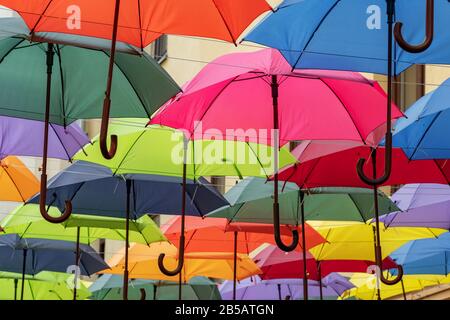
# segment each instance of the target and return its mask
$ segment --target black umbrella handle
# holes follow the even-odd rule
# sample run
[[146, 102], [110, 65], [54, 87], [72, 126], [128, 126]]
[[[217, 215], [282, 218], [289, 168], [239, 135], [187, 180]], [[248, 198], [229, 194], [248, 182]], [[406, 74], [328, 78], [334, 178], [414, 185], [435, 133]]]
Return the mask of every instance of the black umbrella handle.
[[67, 200], [65, 202], [65, 209], [63, 213], [60, 217], [54, 217], [49, 215], [46, 206], [47, 183], [47, 175], [44, 173], [41, 174], [40, 197], [39, 202], [40, 208], [40, 212], [43, 218], [47, 221], [51, 223], [60, 223], [64, 222], [69, 219], [72, 213], [72, 205], [71, 201]]
[[433, 41], [434, 35], [434, 0], [427, 0], [426, 19], [426, 36], [422, 44], [416, 45], [412, 45], [407, 42], [404, 38], [402, 34], [403, 22], [396, 22], [394, 29], [394, 35], [396, 40], [400, 47], [407, 51], [411, 53], [419, 53], [424, 51], [428, 49], [431, 45]]
[[173, 270], [168, 270], [164, 265], [165, 253], [161, 253], [158, 258], [158, 265], [160, 270], [164, 275], [169, 276], [175, 276], [181, 272], [184, 264], [184, 257], [185, 239], [184, 232], [180, 237], [178, 258], [178, 262], [177, 267]]
[[290, 252], [294, 250], [297, 246], [299, 242], [299, 234], [297, 230], [296, 229], [292, 230], [292, 238], [293, 236], [292, 242], [288, 245], [284, 244], [284, 243], [281, 238], [280, 224], [279, 207], [279, 203], [274, 203], [273, 208], [274, 217], [273, 215], [274, 225], [274, 233], [275, 241], [278, 247], [282, 250], [286, 252]]

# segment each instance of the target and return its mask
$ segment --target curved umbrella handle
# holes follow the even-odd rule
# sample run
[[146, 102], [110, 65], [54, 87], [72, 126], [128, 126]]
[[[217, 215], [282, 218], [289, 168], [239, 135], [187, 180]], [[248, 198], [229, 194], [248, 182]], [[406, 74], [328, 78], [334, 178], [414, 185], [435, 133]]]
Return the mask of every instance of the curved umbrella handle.
[[109, 160], [113, 158], [116, 153], [118, 144], [118, 135], [111, 135], [111, 145], [109, 149], [107, 143], [108, 129], [110, 109], [111, 101], [109, 97], [105, 97], [103, 106], [103, 110], [101, 126], [99, 143], [101, 152], [104, 158]]
[[72, 205], [71, 201], [67, 200], [65, 202], [65, 209], [63, 213], [60, 217], [53, 217], [48, 214], [46, 206], [47, 183], [47, 175], [44, 173], [42, 173], [41, 176], [40, 195], [40, 199], [39, 203], [40, 207], [40, 212], [43, 218], [47, 221], [51, 223], [61, 223], [69, 219], [72, 213]]
[[184, 232], [180, 237], [179, 248], [178, 259], [178, 263], [177, 267], [173, 270], [169, 270], [165, 268], [164, 263], [165, 253], [161, 253], [158, 258], [158, 266], [161, 272], [167, 276], [175, 276], [181, 272], [184, 264], [184, 257], [185, 239]]
[[400, 47], [407, 51], [411, 53], [419, 53], [424, 51], [428, 49], [431, 45], [433, 41], [434, 35], [434, 0], [427, 0], [426, 19], [426, 36], [424, 42], [418, 45], [412, 45], [407, 42], [404, 38], [402, 34], [403, 22], [396, 22], [394, 29], [394, 35], [396, 40]]
[[362, 181], [368, 185], [373, 186], [378, 186], [383, 184], [388, 181], [391, 174], [392, 168], [392, 134], [389, 130], [386, 134], [385, 155], [385, 167], [383, 176], [373, 179], [366, 176], [364, 172], [364, 165], [367, 159], [360, 158], [357, 164], [357, 172], [359, 177]]
[[376, 258], [378, 265], [379, 271], [380, 269], [379, 275], [380, 281], [385, 284], [390, 286], [398, 283], [402, 280], [404, 273], [403, 267], [401, 265], [397, 265], [396, 269], [397, 269], [398, 273], [396, 277], [392, 279], [387, 279], [384, 275], [382, 271], [382, 259], [381, 246], [377, 245], [376, 248], [376, 252], [377, 258]]
[[278, 203], [274, 203], [273, 207], [273, 211], [274, 217], [273, 215], [274, 225], [274, 233], [275, 241], [278, 247], [282, 250], [286, 252], [290, 252], [294, 250], [297, 246], [299, 242], [299, 234], [297, 230], [296, 229], [292, 230], [292, 234], [293, 238], [291, 244], [288, 245], [284, 244], [281, 238], [280, 223], [279, 209], [279, 205]]

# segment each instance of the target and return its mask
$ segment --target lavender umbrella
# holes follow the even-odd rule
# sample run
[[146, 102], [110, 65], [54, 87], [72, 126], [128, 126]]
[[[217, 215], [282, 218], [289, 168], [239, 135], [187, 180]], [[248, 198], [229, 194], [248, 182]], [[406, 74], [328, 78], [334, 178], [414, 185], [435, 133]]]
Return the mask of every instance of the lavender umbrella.
[[437, 184], [412, 184], [404, 186], [393, 195], [392, 199], [402, 211], [397, 211], [380, 217], [380, 220], [384, 222], [386, 226], [407, 227], [421, 227], [450, 229], [450, 186]]
[[[236, 300], [303, 300], [303, 291], [302, 282], [295, 279], [285, 279], [263, 280], [256, 276], [245, 279], [239, 282], [237, 286], [236, 295]], [[345, 291], [354, 287], [347, 279], [337, 274], [333, 274], [323, 280], [322, 288], [325, 299], [331, 300], [335, 300]], [[233, 281], [226, 281], [220, 285], [219, 290], [223, 300], [233, 300]], [[319, 299], [320, 295], [320, 285], [318, 281], [308, 281], [308, 291], [309, 297]]]
[[[0, 159], [9, 155], [24, 156], [33, 156], [42, 157], [42, 152], [43, 131], [44, 122], [16, 118], [3, 116], [0, 116]], [[89, 139], [79, 126], [75, 122], [65, 128], [59, 125], [50, 124], [49, 131], [49, 145], [48, 156], [53, 158], [70, 160], [74, 154], [80, 150], [85, 145], [89, 143]]]

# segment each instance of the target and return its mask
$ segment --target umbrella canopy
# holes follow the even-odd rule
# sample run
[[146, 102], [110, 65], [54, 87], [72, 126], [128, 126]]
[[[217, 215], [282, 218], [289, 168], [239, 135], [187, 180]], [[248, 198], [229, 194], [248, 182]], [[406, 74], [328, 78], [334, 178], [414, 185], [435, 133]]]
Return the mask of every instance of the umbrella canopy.
[[[406, 293], [422, 290], [426, 287], [449, 283], [450, 282], [450, 278], [441, 276], [425, 275], [421, 275], [420, 277], [412, 275], [403, 275], [403, 283], [398, 283], [394, 285], [385, 285], [384, 283], [380, 283], [380, 291], [382, 300], [401, 295], [405, 292]], [[377, 279], [375, 275], [364, 273], [354, 273], [349, 280], [356, 286], [343, 294], [343, 298], [355, 297], [362, 300], [378, 300], [377, 291]]]
[[[280, 219], [283, 224], [297, 225], [301, 222], [300, 205], [301, 207], [300, 193], [304, 193], [305, 220], [358, 221], [365, 222], [373, 217], [373, 191], [366, 189], [344, 188], [320, 188], [303, 191], [296, 185], [292, 183], [288, 183], [279, 186]], [[268, 182], [264, 179], [256, 178], [246, 178], [228, 191], [225, 196], [230, 206], [218, 209], [209, 214], [208, 217], [224, 217], [232, 221], [272, 223], [272, 195], [274, 187], [273, 182]], [[379, 192], [379, 206], [380, 212], [387, 213], [397, 210], [395, 204], [381, 192]]]
[[[74, 213], [82, 214], [121, 218], [125, 218], [127, 209], [127, 181], [131, 181], [131, 188], [130, 193], [131, 199], [130, 218], [136, 219], [147, 213], [160, 214], [169, 214], [178, 215], [181, 210], [181, 203], [172, 199], [181, 199], [182, 185], [181, 178], [176, 177], [135, 174], [125, 175], [114, 175], [110, 168], [82, 161], [77, 161], [54, 177], [49, 181], [47, 195], [47, 204], [58, 207], [62, 213], [66, 199], [71, 199]], [[188, 199], [187, 204], [187, 214], [201, 216], [217, 208], [224, 206], [228, 203], [213, 186], [204, 179], [202, 178], [197, 181], [188, 181], [186, 191]], [[39, 194], [30, 199], [29, 203], [39, 203]]]
[[27, 200], [39, 190], [39, 182], [30, 170], [16, 157], [8, 157], [0, 160], [0, 201], [24, 202]]
[[[310, 250], [311, 254], [318, 260], [364, 260], [375, 261], [374, 244], [374, 225], [361, 223], [339, 222], [321, 222], [311, 221], [310, 224], [328, 241]], [[420, 228], [410, 228], [401, 227], [397, 228], [382, 228], [380, 231], [380, 238], [383, 249], [382, 254], [383, 259], [409, 241], [426, 238], [435, 238], [446, 231], [442, 229]]]
[[450, 109], [448, 103], [450, 96], [450, 79], [447, 79], [440, 87], [424, 96], [407, 109], [406, 116], [408, 117], [398, 121], [395, 127], [395, 133], [393, 139], [393, 146], [402, 148], [410, 159], [416, 160], [429, 159], [450, 159], [450, 144], [446, 138], [447, 134], [447, 124], [450, 118]]
[[[75, 241], [77, 237], [77, 227], [80, 233], [79, 238], [81, 243], [90, 244], [99, 239], [124, 240], [126, 223], [125, 219], [106, 217], [102, 217], [91, 215], [84, 215], [72, 214], [69, 219], [62, 223], [58, 224], [52, 224], [43, 219], [40, 213], [38, 205], [33, 204], [21, 205], [3, 219], [0, 224], [4, 233], [11, 234], [16, 233], [22, 238], [40, 238], [56, 240]], [[130, 241], [145, 244], [149, 244], [153, 242], [165, 241], [166, 239], [154, 221], [148, 216], [143, 216], [137, 220], [130, 221], [129, 225], [130, 233]], [[57, 216], [58, 212], [57, 208], [51, 207], [49, 213], [54, 216]]]
[[[43, 271], [66, 272], [70, 266], [74, 265], [75, 257], [75, 243], [58, 240], [34, 239], [35, 238], [23, 239], [16, 234], [0, 235], [0, 270], [10, 272], [18, 273], [22, 272], [24, 256], [26, 258], [25, 265], [25, 274], [29, 274], [33, 275]], [[108, 268], [108, 266], [92, 247], [82, 244], [80, 247], [80, 271], [81, 275], [91, 275], [97, 272]]]
[[[158, 266], [158, 257], [162, 252], [166, 253], [165, 262], [168, 268], [173, 268], [178, 264], [177, 260], [178, 256], [176, 247], [163, 242], [151, 244], [150, 246], [134, 245], [130, 248], [129, 255], [129, 277], [143, 279], [178, 281], [178, 275], [174, 276], [167, 276], [161, 272]], [[218, 279], [225, 279], [229, 280], [233, 279], [233, 254], [223, 253], [186, 253], [182, 270], [181, 272], [182, 282], [186, 283], [192, 278], [198, 276], [203, 276]], [[237, 259], [237, 268], [236, 272], [238, 280], [243, 279], [261, 272], [254, 262], [246, 255], [238, 254]], [[123, 254], [117, 254], [109, 263], [113, 266], [110, 270], [106, 270], [101, 273], [109, 274], [122, 274], [124, 269]]]
[[[60, 273], [44, 271], [34, 276], [26, 276], [25, 280], [23, 300], [73, 300], [73, 291], [68, 284], [70, 283], [72, 275], [64, 273]], [[0, 300], [15, 300], [18, 298], [17, 287], [21, 281], [22, 275], [16, 273], [0, 272], [0, 284], [2, 289], [0, 293]], [[85, 284], [81, 281], [77, 290], [77, 300], [83, 300], [88, 298], [91, 294]]]
[[[293, 70], [277, 50], [265, 49], [256, 52], [231, 54], [220, 57], [206, 66], [183, 88], [183, 92], [170, 102], [152, 119], [150, 123], [185, 129], [195, 137], [210, 138], [220, 136], [224, 139], [258, 142], [267, 144], [272, 142], [272, 129], [274, 129], [274, 113], [278, 113], [278, 122], [280, 146], [290, 141], [308, 139], [366, 141], [370, 144], [377, 144], [385, 127], [385, 119], [387, 98], [384, 92], [378, 84], [365, 78], [359, 74], [347, 72]], [[277, 87], [278, 112], [274, 111], [272, 92], [272, 87]], [[401, 111], [394, 107], [392, 114], [393, 118], [402, 117]]]
[[[42, 146], [44, 126], [44, 122], [8, 117], [0, 116], [0, 158], [4, 158], [9, 155], [42, 157]], [[49, 130], [49, 144], [48, 157], [69, 160], [85, 145], [89, 143], [88, 137], [76, 123], [73, 123], [67, 127], [51, 124]]]
[[[387, 5], [386, 0], [363, 0], [359, 1], [347, 0], [285, 0], [278, 6], [277, 10], [272, 13], [245, 37], [246, 40], [279, 49], [294, 68], [313, 68], [347, 70], [387, 74], [387, 46], [388, 42]], [[450, 11], [447, 1], [441, 0], [435, 0], [434, 5], [434, 36], [430, 47], [424, 52], [408, 52], [402, 49], [399, 45], [395, 45], [394, 70], [395, 74], [399, 74], [411, 66], [414, 62], [424, 64], [428, 63], [443, 64], [450, 62], [450, 54], [442, 49], [450, 43], [450, 36], [446, 33]], [[403, 23], [405, 29], [402, 33], [407, 42], [415, 45], [423, 43], [424, 35], [429, 35], [424, 21], [427, 1], [398, 0], [394, 2], [394, 23]]]
[[[183, 171], [184, 149], [185, 137], [182, 132], [167, 127], [155, 126], [144, 127], [147, 121], [136, 119], [130, 119], [110, 124], [110, 133], [118, 135], [121, 142], [113, 159], [109, 160], [104, 159], [98, 147], [98, 137], [94, 139], [92, 145], [86, 147], [84, 151], [75, 156], [75, 159], [92, 162], [104, 165], [112, 169], [114, 173], [132, 173], [177, 176], [182, 176]], [[220, 140], [211, 141], [189, 140], [186, 152], [187, 163], [186, 174], [188, 179], [196, 179], [202, 176], [254, 176], [267, 177], [273, 173], [273, 148], [261, 144]], [[281, 148], [279, 159], [280, 167], [295, 163], [294, 159], [287, 148]], [[158, 151], [149, 155], [148, 150]]]
[[[65, 45], [55, 45], [55, 55], [50, 100], [51, 104], [50, 123], [62, 125], [67, 125], [79, 119], [87, 119], [98, 118], [102, 117], [102, 103], [104, 92], [104, 82], [107, 75], [107, 68], [109, 60], [109, 51], [103, 50], [93, 50]], [[41, 121], [44, 117], [46, 101], [46, 81], [43, 81], [47, 73], [46, 58], [46, 45], [42, 43], [31, 43], [21, 37], [13, 37], [0, 40], [0, 115], [9, 116]], [[138, 117], [147, 118], [164, 103], [178, 92], [179, 88], [166, 72], [150, 57], [145, 53], [141, 56], [117, 53], [115, 60], [115, 77], [113, 85], [111, 112], [111, 118], [132, 117]]]
[[405, 274], [431, 274], [447, 276], [450, 272], [450, 233], [447, 232], [434, 239], [423, 239], [412, 241], [404, 245], [389, 255], [398, 263], [402, 265]]
[[[146, 300], [174, 300], [178, 299], [178, 283], [167, 281], [160, 281], [136, 279], [130, 281], [128, 296], [130, 300], [139, 300], [141, 297], [141, 289], [145, 290], [145, 294]], [[182, 285], [182, 300], [222, 300], [216, 284], [207, 278], [201, 277], [196, 277], [191, 279], [188, 283]], [[122, 300], [122, 289], [123, 280], [121, 276], [115, 275], [104, 274], [95, 281], [89, 288], [92, 293], [90, 298], [94, 300]]]
[[[229, 224], [227, 219], [221, 219], [190, 217], [186, 217], [185, 235], [186, 239], [185, 252], [226, 252], [230, 253], [234, 252], [234, 248], [235, 242], [233, 233], [237, 232], [237, 253], [248, 254], [265, 243], [269, 243], [274, 244], [272, 225], [241, 223]], [[161, 228], [164, 234], [173, 244], [178, 245], [178, 240], [180, 236], [180, 231], [181, 217], [175, 217]], [[306, 234], [308, 249], [324, 242], [325, 241], [320, 234], [308, 225], [306, 225]], [[293, 228], [288, 226], [283, 226], [282, 231], [282, 237], [289, 237]], [[297, 227], [300, 233], [302, 232], [301, 228]]]
[[393, 194], [392, 199], [399, 207], [401, 211], [392, 212], [379, 218], [389, 227], [399, 227], [403, 226], [408, 227], [424, 227], [450, 229], [450, 188], [448, 185], [434, 184], [410, 184], [402, 187]]
[[[303, 291], [302, 286], [299, 282], [292, 279], [262, 280], [256, 276], [239, 282], [237, 286], [236, 295], [237, 300], [296, 300], [303, 299]], [[322, 284], [323, 297], [327, 300], [336, 300], [340, 293], [341, 287], [334, 288], [333, 283], [329, 283], [329, 285]], [[233, 283], [230, 281], [225, 281], [219, 288], [223, 300], [232, 300], [233, 290]], [[309, 281], [308, 286], [309, 298], [314, 299], [314, 298], [318, 299], [320, 296], [320, 284], [316, 281]], [[350, 282], [347, 289], [347, 290], [353, 287]]]
[[[308, 141], [297, 147], [292, 153], [299, 159], [303, 157], [308, 160], [285, 168], [279, 173], [279, 179], [287, 181], [294, 182], [302, 188], [329, 187], [368, 187], [365, 183], [361, 181], [353, 164], [361, 158], [369, 159], [364, 164], [364, 170], [368, 176], [372, 176], [372, 159], [375, 150], [364, 145], [356, 146], [329, 141], [327, 146], [320, 151], [320, 146], [326, 142], [315, 142]], [[394, 148], [392, 156], [392, 172], [390, 178], [382, 185], [400, 185], [410, 183], [434, 183], [447, 184], [450, 180], [450, 166], [448, 162], [444, 160], [426, 160], [410, 161], [401, 148]], [[383, 159], [385, 155], [385, 148], [381, 147], [376, 149], [376, 155], [377, 159]], [[384, 168], [384, 161], [377, 161], [377, 172], [382, 172]], [[335, 170], [338, 166], [339, 170]]]
[[[286, 253], [274, 246], [269, 246], [256, 255], [253, 259], [263, 272], [260, 276], [264, 280], [272, 279], [291, 278], [300, 279], [304, 277], [303, 262], [303, 257], [300, 253], [294, 252]], [[366, 272], [370, 266], [375, 265], [375, 261], [353, 260], [331, 260], [317, 261], [311, 254], [307, 254], [307, 267], [308, 279], [319, 280], [320, 276], [324, 280], [330, 275], [337, 272]], [[383, 260], [383, 270], [395, 268], [397, 266], [393, 260], [388, 257]]]
[[[131, 44], [142, 49], [148, 45], [164, 33], [205, 37], [234, 42], [253, 20], [266, 11], [272, 9], [265, 0], [258, 0], [236, 1], [231, 0], [211, 1], [173, 1], [169, 0], [153, 1], [143, 1], [135, 0], [121, 2], [118, 20], [117, 40]], [[1, 0], [0, 4], [17, 11], [25, 21], [32, 35], [38, 37], [43, 34], [64, 33], [106, 39], [111, 39], [116, 1], [105, 0], [94, 2], [86, 0], [78, 0], [68, 3], [63, 0], [49, 2], [44, 0], [31, 3], [25, 3], [15, 0]], [[68, 12], [74, 15], [68, 17]], [[98, 14], [100, 9], [103, 14]]]

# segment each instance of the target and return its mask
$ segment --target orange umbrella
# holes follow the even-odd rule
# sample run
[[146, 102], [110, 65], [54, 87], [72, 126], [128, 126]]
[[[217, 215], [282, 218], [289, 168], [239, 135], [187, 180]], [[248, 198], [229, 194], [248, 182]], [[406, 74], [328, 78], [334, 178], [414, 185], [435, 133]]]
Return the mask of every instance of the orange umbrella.
[[[248, 254], [259, 247], [264, 243], [275, 244], [273, 234], [273, 225], [250, 223], [237, 223], [229, 224], [227, 219], [217, 218], [206, 218], [187, 216], [185, 222], [185, 235], [186, 239], [185, 252], [220, 252], [233, 253], [235, 249], [235, 231], [237, 234], [236, 251], [239, 253]], [[163, 232], [169, 241], [178, 246], [179, 242], [181, 221], [181, 217], [177, 216], [169, 221], [166, 225], [161, 228]], [[306, 225], [307, 249], [310, 249], [327, 241], [317, 231], [307, 224]], [[282, 238], [285, 237], [286, 242], [291, 235], [293, 227], [287, 226], [282, 226]], [[297, 248], [298, 252], [302, 249], [299, 244]], [[301, 235], [301, 227], [296, 227]]]
[[[130, 278], [176, 281], [180, 280], [185, 284], [192, 278], [198, 276], [203, 276], [212, 278], [229, 280], [233, 279], [233, 254], [223, 253], [186, 253], [185, 260], [181, 273], [177, 276], [167, 276], [161, 272], [158, 266], [158, 258], [161, 253], [166, 253], [167, 263], [169, 267], [174, 267], [178, 264], [177, 259], [177, 248], [165, 242], [158, 243], [153, 243], [148, 246], [138, 244], [132, 245], [129, 251], [129, 274]], [[239, 280], [262, 273], [259, 268], [247, 255], [239, 254], [237, 264], [237, 277]], [[111, 268], [100, 273], [115, 274], [123, 274], [125, 265], [123, 253], [119, 253], [110, 260], [108, 264], [112, 266]]]
[[0, 201], [24, 202], [39, 191], [39, 181], [27, 167], [17, 158], [11, 156], [0, 160]]

